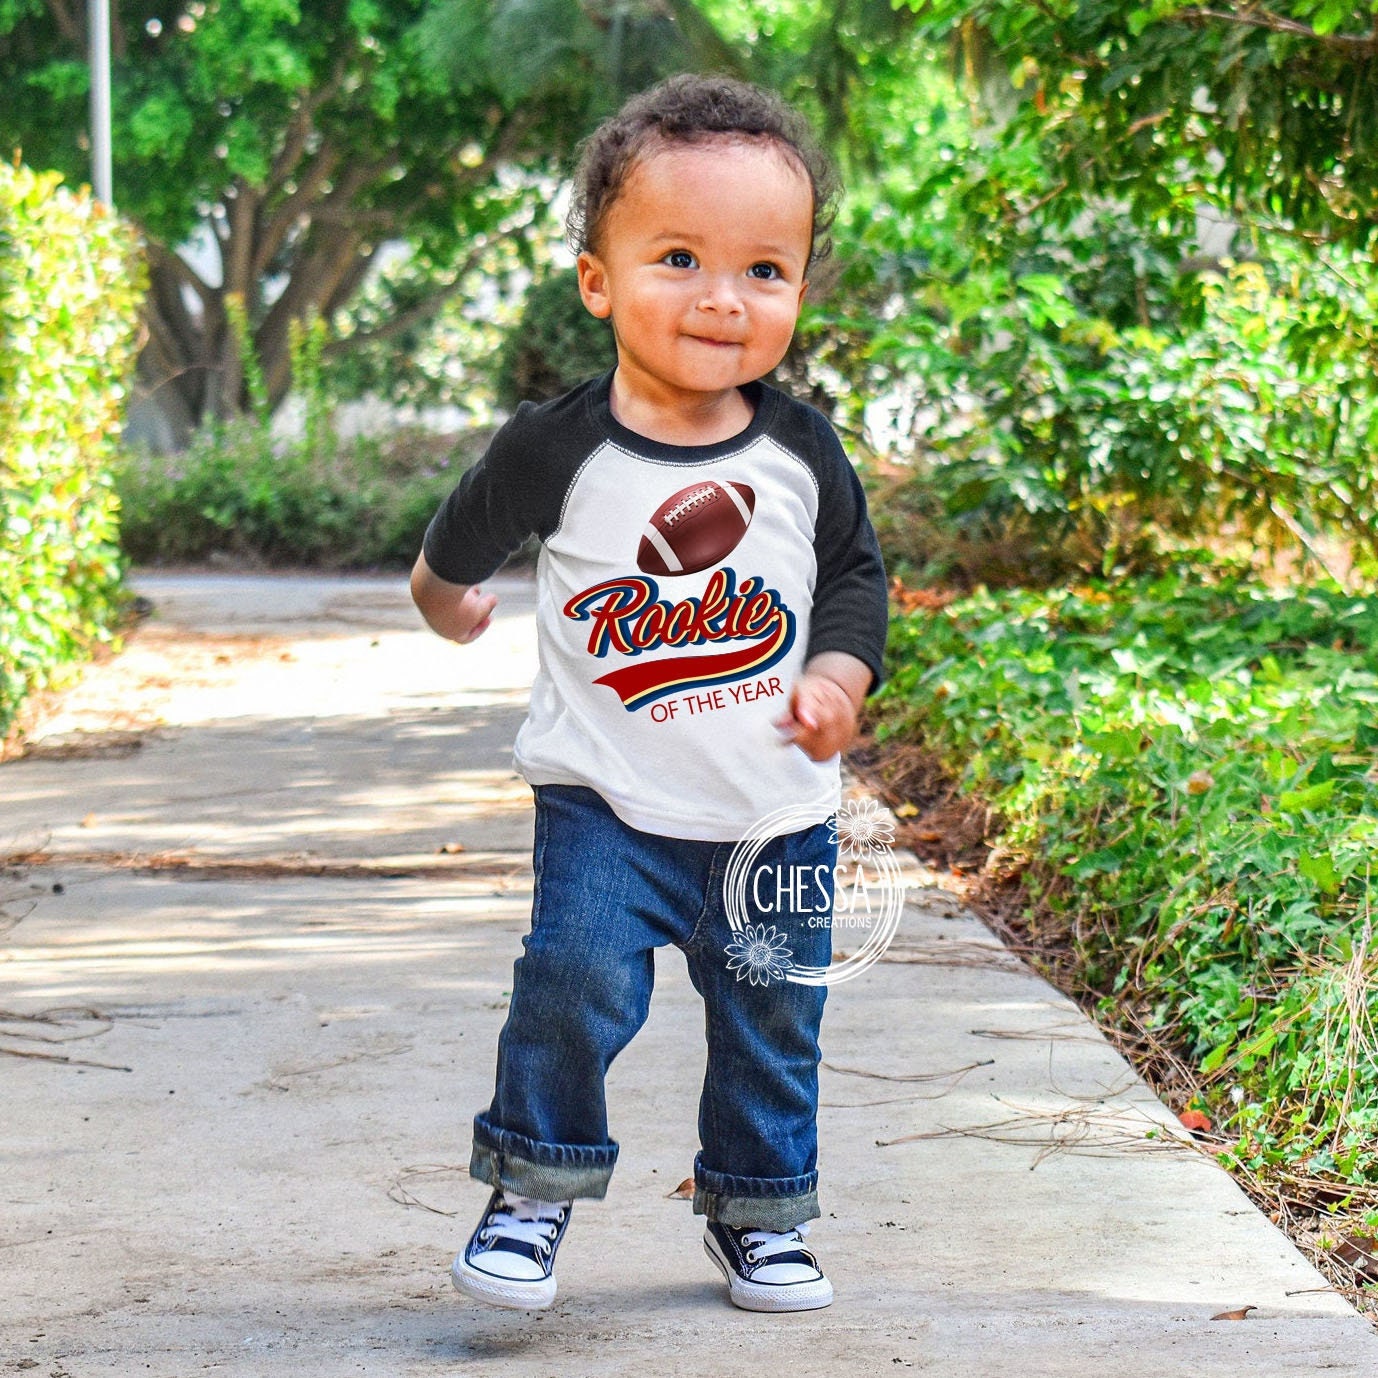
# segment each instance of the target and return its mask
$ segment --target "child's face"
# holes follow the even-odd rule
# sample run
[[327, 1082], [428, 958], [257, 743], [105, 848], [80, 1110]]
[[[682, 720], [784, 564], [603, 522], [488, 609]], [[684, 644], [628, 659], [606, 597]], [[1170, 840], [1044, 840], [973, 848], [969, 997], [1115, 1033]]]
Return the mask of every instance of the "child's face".
[[674, 146], [653, 151], [634, 166], [600, 227], [597, 252], [586, 251], [579, 258], [579, 281], [584, 303], [595, 316], [612, 318], [617, 343], [619, 384], [662, 406], [712, 398], [765, 375], [781, 361], [790, 343], [805, 289], [813, 219], [812, 191], [806, 174], [775, 146], [718, 139], [703, 144]]

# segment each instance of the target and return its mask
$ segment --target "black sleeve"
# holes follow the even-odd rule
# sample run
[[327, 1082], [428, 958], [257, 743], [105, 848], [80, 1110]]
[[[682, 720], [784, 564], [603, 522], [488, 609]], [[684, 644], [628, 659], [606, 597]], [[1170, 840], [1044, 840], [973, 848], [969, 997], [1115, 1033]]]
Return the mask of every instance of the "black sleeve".
[[426, 562], [438, 577], [455, 584], [472, 585], [490, 577], [533, 532], [527, 501], [530, 486], [525, 475], [520, 435], [524, 418], [518, 413], [494, 436], [482, 458], [469, 469], [433, 517], [426, 531], [423, 546]]
[[842, 651], [864, 662], [873, 672], [868, 694], [879, 688], [884, 676], [883, 658], [888, 628], [888, 587], [878, 540], [868, 515], [862, 486], [833, 429], [821, 414], [810, 409], [819, 489], [819, 504], [813, 540], [817, 571], [807, 656], [827, 651]]

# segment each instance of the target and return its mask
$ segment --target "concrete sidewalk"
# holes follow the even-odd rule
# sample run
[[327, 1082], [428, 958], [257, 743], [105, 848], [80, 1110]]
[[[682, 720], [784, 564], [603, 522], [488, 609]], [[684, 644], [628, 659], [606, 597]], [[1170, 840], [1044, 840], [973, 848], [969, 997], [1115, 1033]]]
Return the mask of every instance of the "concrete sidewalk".
[[[702, 1013], [677, 951], [660, 954], [651, 1019], [609, 1076], [609, 1118], [622, 1155], [606, 1202], [579, 1205], [560, 1257], [560, 1299], [548, 1313], [489, 1311], [454, 1294], [446, 1271], [488, 1195], [466, 1175], [469, 1118], [490, 1097], [494, 1047], [529, 905], [530, 795], [509, 762], [535, 660], [530, 584], [504, 577], [494, 629], [472, 648], [452, 648], [421, 629], [401, 580], [145, 575], [134, 582], [158, 610], [125, 650], [68, 695], [34, 756], [0, 766], [0, 855], [29, 859], [0, 877], [0, 1051], [0, 1169], [0, 1372], [181, 1378], [207, 1370], [256, 1378], [449, 1373], [520, 1376], [930, 1373], [949, 1376], [1370, 1375], [1378, 1371], [1378, 1338], [1216, 1166], [1174, 1133], [1175, 1122], [1081, 1014], [936, 890], [915, 889], [888, 959], [829, 992], [820, 1119], [822, 1217], [811, 1234], [838, 1296], [828, 1310], [774, 1318], [735, 1310], [699, 1242], [703, 1225], [672, 1192], [691, 1169], [702, 1058]], [[1210, 1318], [1249, 1305], [1245, 1321]]]

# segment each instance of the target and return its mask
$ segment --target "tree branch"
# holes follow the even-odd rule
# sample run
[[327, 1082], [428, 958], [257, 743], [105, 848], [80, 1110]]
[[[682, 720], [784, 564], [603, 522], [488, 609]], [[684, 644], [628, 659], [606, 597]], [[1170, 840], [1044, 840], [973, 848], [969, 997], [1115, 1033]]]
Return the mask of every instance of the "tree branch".
[[[146, 300], [141, 319], [149, 331], [149, 340], [139, 354], [138, 379], [143, 395], [152, 398], [165, 388], [170, 388], [178, 398], [188, 417], [194, 417], [198, 412], [205, 394], [206, 367], [187, 353], [177, 332], [170, 327], [154, 304]], [[164, 406], [165, 415], [171, 409]]]
[[253, 271], [256, 275], [263, 273], [306, 207], [317, 195], [339, 165], [341, 152], [333, 143], [324, 143], [311, 165], [299, 180], [296, 190], [289, 194], [272, 211], [261, 231], [253, 258]]
[[267, 193], [286, 182], [300, 159], [314, 127], [314, 113], [339, 92], [347, 73], [348, 67], [347, 54], [341, 54], [329, 79], [313, 90], [298, 92], [299, 105], [285, 133], [283, 144], [274, 159], [268, 178]]
[[329, 299], [342, 279], [347, 276], [363, 238], [354, 228], [340, 224], [314, 227], [311, 250], [296, 267], [286, 288], [270, 310], [257, 333], [256, 345], [270, 400], [274, 407], [285, 396], [290, 385], [289, 325], [292, 319], [300, 319]]
[[377, 251], [375, 245], [367, 245], [357, 251], [353, 262], [326, 299], [320, 305], [320, 316], [328, 319], [357, 292], [368, 272]]
[[185, 284], [194, 290], [204, 306], [209, 305], [216, 292], [177, 254], [155, 239], [148, 238], [146, 250], [151, 270], [167, 274], [181, 284]]
[[1132, 122], [1126, 129], [1126, 137], [1131, 138], [1144, 129], [1156, 125], [1169, 117], [1170, 111], [1163, 111], [1150, 115], [1144, 116]]
[[528, 111], [502, 112], [490, 127], [487, 137], [487, 147], [481, 160], [471, 167], [465, 166], [456, 176], [456, 187], [470, 185], [488, 180], [499, 165], [516, 157], [523, 139], [534, 124], [534, 115]]
[[1022, 206], [1002, 198], [1005, 209], [1005, 218], [1010, 221], [1022, 219], [1033, 214], [1046, 205], [1054, 201], [1067, 190], [1068, 183], [1063, 179], [1046, 193], [1027, 205]]
[[126, 29], [121, 16], [118, 3], [112, 3], [109, 10], [111, 56], [114, 61], [122, 61], [126, 59], [128, 51]]
[[84, 50], [85, 42], [84, 31], [73, 10], [62, 0], [47, 0], [47, 7], [62, 36], [69, 42]]
[[305, 216], [313, 224], [361, 224], [373, 214], [354, 205], [355, 198], [372, 182], [392, 166], [392, 159], [386, 158], [347, 165], [342, 175], [327, 195], [314, 206]]
[[148, 246], [150, 265], [150, 289], [140, 314], [151, 335], [151, 344], [140, 353], [140, 368], [153, 377], [154, 390], [170, 382], [183, 400], [190, 416], [197, 416], [204, 402], [207, 386], [205, 349], [211, 321], [217, 313], [218, 304], [204, 302], [200, 322], [192, 317], [182, 293], [185, 284], [210, 292], [179, 257], [152, 239]]
[[674, 23], [692, 51], [714, 69], [745, 80], [750, 76], [749, 64], [742, 54], [730, 45], [692, 0], [664, 0], [662, 12]]
[[236, 195], [228, 199], [228, 218], [229, 226], [224, 257], [223, 291], [243, 294], [247, 308], [251, 306], [256, 279], [253, 267], [254, 232], [260, 200], [258, 193], [241, 178], [236, 178], [234, 183]]
[[[466, 279], [492, 241], [491, 237], [485, 236], [475, 242], [456, 271], [454, 278], [443, 287], [428, 294], [426, 298], [405, 311], [393, 315], [383, 324], [371, 330], [360, 332], [328, 343], [325, 352], [332, 355], [348, 352], [360, 346], [392, 339], [434, 318], [448, 301], [462, 290]], [[504, 237], [520, 234], [534, 223], [536, 216], [534, 212], [521, 221], [503, 226], [500, 232]]]
[[1310, 538], [1293, 516], [1276, 498], [1269, 501], [1269, 509], [1281, 524], [1285, 527], [1332, 580], [1342, 589], [1348, 590], [1349, 582], [1345, 573], [1329, 560]]
[[197, 324], [188, 312], [180, 291], [180, 282], [174, 277], [169, 277], [155, 271], [150, 274], [150, 290], [146, 305], [145, 313], [151, 327], [160, 338], [171, 345], [175, 357], [184, 360], [195, 357], [200, 336]]
[[1190, 23], [1213, 20], [1289, 34], [1358, 56], [1378, 56], [1378, 28], [1365, 35], [1333, 33], [1322, 35], [1306, 24], [1265, 10], [1248, 9], [1233, 13], [1203, 8], [1180, 11], [1175, 17]]

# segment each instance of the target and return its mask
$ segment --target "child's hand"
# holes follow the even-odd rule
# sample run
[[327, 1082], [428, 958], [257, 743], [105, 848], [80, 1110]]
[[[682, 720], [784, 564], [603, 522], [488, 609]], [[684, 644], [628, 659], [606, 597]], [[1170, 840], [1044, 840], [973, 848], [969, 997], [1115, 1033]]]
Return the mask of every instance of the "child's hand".
[[411, 578], [411, 593], [427, 624], [440, 636], [460, 644], [472, 642], [486, 630], [491, 622], [491, 614], [498, 601], [496, 595], [485, 594], [478, 585], [468, 586], [450, 583], [440, 578], [428, 567], [423, 556], [418, 559]]
[[789, 712], [775, 723], [785, 734], [785, 742], [797, 745], [815, 761], [824, 761], [847, 747], [856, 733], [858, 710], [872, 683], [872, 671], [862, 660], [842, 652], [823, 652], [811, 657], [790, 695]]
[[479, 585], [466, 587], [463, 597], [455, 605], [453, 620], [450, 624], [451, 630], [444, 634], [451, 640], [463, 645], [471, 642], [487, 630], [491, 623], [491, 614], [499, 600], [496, 595], [484, 593]]

